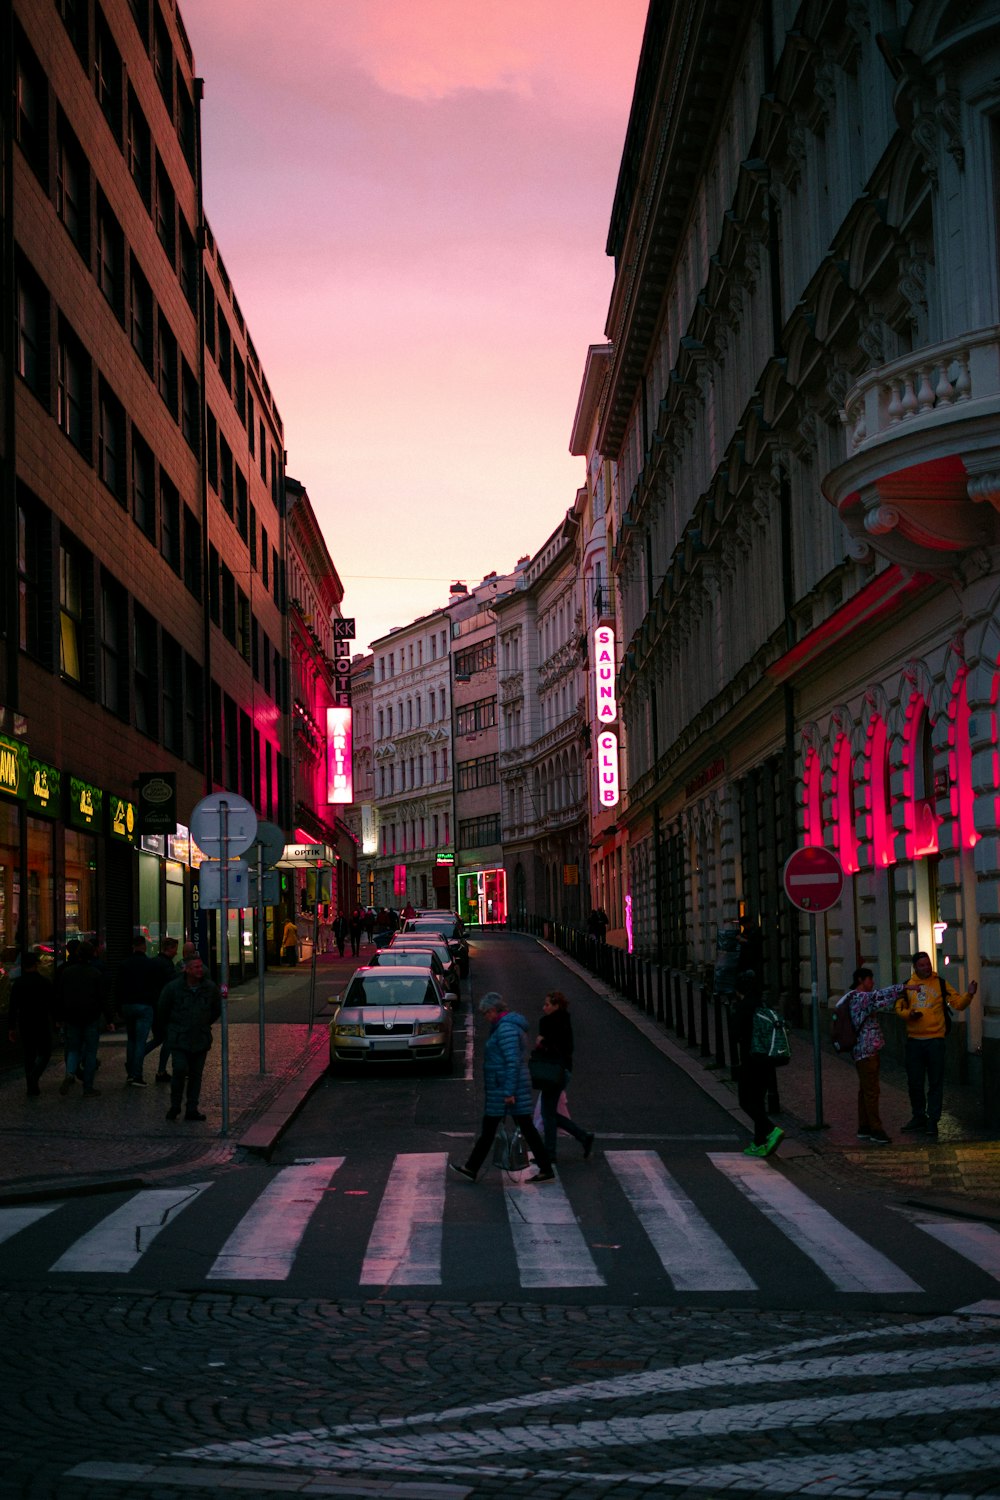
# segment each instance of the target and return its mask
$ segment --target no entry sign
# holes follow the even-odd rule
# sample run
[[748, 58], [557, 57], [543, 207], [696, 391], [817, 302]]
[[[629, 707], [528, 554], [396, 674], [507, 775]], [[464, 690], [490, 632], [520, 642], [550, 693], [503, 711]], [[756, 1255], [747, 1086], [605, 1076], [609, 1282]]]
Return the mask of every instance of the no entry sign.
[[823, 912], [834, 906], [840, 899], [844, 882], [843, 872], [836, 854], [823, 847], [805, 847], [795, 850], [784, 866], [783, 881], [786, 894], [794, 906], [807, 912]]

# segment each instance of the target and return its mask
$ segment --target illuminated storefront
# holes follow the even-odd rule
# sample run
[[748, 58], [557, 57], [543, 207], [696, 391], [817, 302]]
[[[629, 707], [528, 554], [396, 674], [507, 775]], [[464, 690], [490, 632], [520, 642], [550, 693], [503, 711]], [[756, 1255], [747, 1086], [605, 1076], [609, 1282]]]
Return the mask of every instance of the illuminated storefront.
[[505, 924], [507, 916], [506, 873], [502, 867], [468, 872], [460, 872], [457, 876], [458, 914], [466, 926], [484, 926]]

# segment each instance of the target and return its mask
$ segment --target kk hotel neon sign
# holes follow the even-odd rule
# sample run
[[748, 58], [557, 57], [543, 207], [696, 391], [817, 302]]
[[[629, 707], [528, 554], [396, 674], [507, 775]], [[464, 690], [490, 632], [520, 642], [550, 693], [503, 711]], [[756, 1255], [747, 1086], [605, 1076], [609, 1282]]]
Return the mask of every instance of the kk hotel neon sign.
[[352, 710], [348, 707], [327, 707], [327, 804], [350, 804], [353, 799], [352, 772]]
[[619, 758], [617, 735], [607, 727], [617, 719], [617, 706], [615, 694], [615, 638], [613, 629], [606, 625], [598, 625], [594, 632], [594, 658], [595, 716], [600, 732], [597, 737], [597, 759], [598, 799], [602, 807], [614, 807], [620, 798]]

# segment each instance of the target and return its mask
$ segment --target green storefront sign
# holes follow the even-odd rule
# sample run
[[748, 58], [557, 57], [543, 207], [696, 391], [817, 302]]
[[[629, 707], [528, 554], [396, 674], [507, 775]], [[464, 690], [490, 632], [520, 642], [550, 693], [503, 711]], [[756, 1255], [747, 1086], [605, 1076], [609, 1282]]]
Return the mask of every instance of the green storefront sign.
[[71, 825], [86, 830], [95, 830], [100, 828], [103, 803], [103, 793], [101, 789], [72, 775], [69, 779], [70, 792], [68, 821]]
[[15, 797], [22, 797], [27, 768], [27, 746], [0, 733], [0, 794]]
[[136, 808], [134, 803], [114, 794], [108, 794], [108, 833], [112, 839], [134, 845], [136, 841]]
[[61, 786], [61, 773], [57, 768], [35, 759], [28, 757], [27, 774], [24, 781], [23, 793], [26, 809], [34, 814], [57, 819], [61, 812], [60, 790]]

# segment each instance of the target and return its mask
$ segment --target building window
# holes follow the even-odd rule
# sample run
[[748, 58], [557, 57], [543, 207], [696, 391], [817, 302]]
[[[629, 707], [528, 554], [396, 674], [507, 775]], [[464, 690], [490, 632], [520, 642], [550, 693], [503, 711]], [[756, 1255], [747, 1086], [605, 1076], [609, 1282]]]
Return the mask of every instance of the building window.
[[269, 581], [268, 572], [268, 534], [265, 527], [261, 524], [261, 578], [264, 588], [267, 589]]
[[169, 116], [173, 120], [173, 94], [174, 60], [169, 31], [160, 9], [157, 5], [154, 12], [153, 41], [153, 65], [155, 78]]
[[231, 385], [232, 342], [229, 326], [220, 308], [218, 314], [218, 365], [219, 373], [228, 391]]
[[213, 286], [206, 276], [204, 284], [204, 310], [205, 346], [214, 358], [215, 350], [215, 333], [216, 301]]
[[245, 425], [246, 415], [246, 374], [244, 362], [239, 355], [235, 353], [233, 367], [234, 374], [233, 397], [235, 408], [240, 419]]
[[149, 46], [149, 0], [129, 0], [129, 5], [136, 26], [143, 44], [143, 48], [148, 52]]
[[82, 569], [79, 553], [61, 543], [59, 551], [60, 645], [60, 671], [63, 676], [79, 683], [83, 681], [83, 602]]
[[220, 436], [219, 443], [220, 456], [219, 461], [219, 494], [222, 505], [231, 519], [234, 514], [233, 481], [233, 458], [231, 449], [225, 439]]
[[74, 134], [60, 110], [57, 129], [56, 177], [56, 206], [58, 214], [71, 239], [84, 258], [89, 262], [90, 194], [90, 173], [86, 158]]
[[494, 755], [480, 757], [456, 764], [458, 791], [465, 791], [498, 784], [498, 756]]
[[200, 600], [202, 595], [201, 584], [202, 552], [202, 530], [200, 522], [189, 508], [184, 507], [184, 584], [194, 598]]
[[127, 602], [125, 592], [116, 582], [105, 576], [101, 586], [100, 645], [101, 677], [100, 692], [102, 705], [118, 717], [127, 718], [127, 655], [125, 649], [127, 621]]
[[183, 216], [179, 216], [179, 277], [182, 291], [189, 306], [193, 312], [197, 313], [198, 299], [198, 258], [196, 241]]
[[261, 479], [266, 482], [267, 476], [266, 453], [266, 442], [265, 425], [262, 418], [259, 423], [259, 464]]
[[210, 408], [206, 408], [207, 480], [212, 488], [218, 492], [219, 481], [218, 458], [218, 431], [216, 419]]
[[224, 563], [221, 567], [222, 595], [222, 630], [224, 635], [232, 644], [236, 645], [236, 592], [234, 576]]
[[177, 342], [161, 311], [159, 311], [157, 330], [157, 382], [160, 395], [171, 414], [176, 418], [178, 414], [178, 349]]
[[200, 769], [204, 768], [204, 710], [203, 705], [204, 679], [200, 665], [185, 652], [185, 687], [183, 704], [184, 722], [184, 735], [183, 754], [186, 762]]
[[44, 623], [51, 601], [51, 535], [48, 512], [33, 495], [28, 503], [19, 503], [17, 521], [18, 606], [19, 610], [19, 643], [21, 650], [47, 665], [50, 653], [46, 646]]
[[250, 504], [249, 509], [249, 551], [251, 568], [256, 570], [258, 559], [257, 516], [255, 508]]
[[163, 744], [165, 749], [180, 756], [183, 748], [183, 698], [182, 671], [183, 653], [178, 643], [164, 631], [161, 642], [161, 691], [163, 718]]
[[133, 181], [148, 212], [152, 203], [152, 146], [149, 126], [130, 86], [128, 93], [128, 122], [126, 146], [127, 161]]
[[458, 848], [469, 849], [500, 843], [500, 815], [490, 815], [474, 819], [461, 821], [458, 826]]
[[30, 47], [22, 35], [18, 34], [16, 45], [16, 137], [24, 155], [35, 174], [47, 190], [48, 184], [48, 87], [44, 72]]
[[156, 621], [137, 604], [134, 608], [134, 623], [133, 628], [134, 652], [135, 725], [140, 732], [155, 740], [158, 736], [158, 676], [156, 629]]
[[155, 540], [156, 532], [155, 483], [155, 466], [153, 452], [134, 427], [132, 437], [132, 506], [134, 520], [141, 530], [151, 541]]
[[142, 363], [151, 375], [153, 371], [153, 301], [151, 288], [133, 256], [130, 261], [130, 334], [132, 346]]
[[[496, 712], [497, 700], [495, 696], [478, 700], [472, 704], [458, 707], [456, 711], [456, 732], [460, 734], [470, 734], [496, 725]], [[444, 701], [441, 705], [442, 717], [444, 712]], [[444, 690], [441, 689], [442, 699]]]
[[209, 543], [209, 570], [208, 579], [209, 611], [212, 622], [219, 626], [221, 622], [220, 565], [218, 552], [214, 544]]
[[89, 362], [81, 345], [67, 325], [61, 323], [57, 351], [57, 423], [76, 448], [85, 453], [88, 447], [87, 421], [89, 386]]
[[237, 464], [235, 470], [235, 517], [237, 529], [242, 539], [246, 542], [248, 538], [248, 516], [249, 510], [247, 481]]
[[182, 359], [181, 364], [181, 427], [184, 438], [192, 452], [198, 457], [200, 450], [200, 412], [199, 393], [197, 380], [186, 361]]
[[236, 637], [235, 642], [237, 649], [247, 662], [251, 661], [252, 648], [251, 639], [251, 614], [249, 600], [242, 590], [238, 588], [237, 593], [236, 628]]
[[495, 640], [489, 640], [464, 649], [455, 654], [454, 663], [455, 677], [470, 677], [476, 673], [494, 669], [496, 665]]
[[117, 141], [121, 142], [121, 119], [123, 78], [121, 57], [115, 44], [111, 32], [99, 7], [95, 7], [94, 56], [94, 90], [100, 107]]
[[98, 473], [103, 482], [122, 504], [126, 503], [125, 434], [125, 413], [123, 407], [102, 379], [99, 388], [98, 455]]
[[97, 277], [102, 293], [120, 322], [124, 323], [125, 298], [125, 253], [123, 232], [102, 192], [98, 189], [97, 200]]
[[196, 164], [195, 126], [195, 111], [192, 99], [178, 69], [176, 73], [177, 115], [177, 135], [187, 164], [193, 172]]
[[17, 371], [26, 384], [43, 403], [47, 404], [48, 388], [48, 300], [43, 288], [34, 276], [23, 266], [18, 269], [17, 287], [18, 315]]
[[160, 473], [160, 546], [161, 554], [175, 573], [180, 574], [181, 568], [180, 499], [177, 488], [161, 468]]
[[155, 221], [157, 236], [172, 266], [175, 264], [176, 248], [176, 198], [165, 167], [157, 152], [156, 162], [155, 193]]
[[57, 0], [57, 8], [78, 56], [86, 70], [88, 59], [88, 27], [87, 6], [84, 0]]

